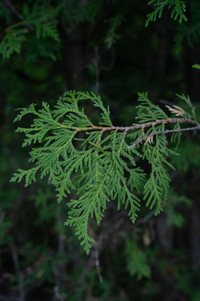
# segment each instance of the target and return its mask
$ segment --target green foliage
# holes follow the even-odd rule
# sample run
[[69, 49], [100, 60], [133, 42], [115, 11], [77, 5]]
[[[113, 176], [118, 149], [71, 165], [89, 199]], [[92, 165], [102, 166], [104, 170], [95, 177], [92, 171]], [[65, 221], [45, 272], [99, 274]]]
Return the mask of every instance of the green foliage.
[[169, 154], [169, 150], [167, 147], [168, 142], [166, 136], [156, 136], [155, 146], [148, 144], [144, 147], [143, 152], [144, 150], [144, 156], [148, 161], [151, 165], [151, 172], [149, 178], [145, 184], [144, 189], [144, 199], [146, 200], [147, 204], [151, 209], [156, 206], [155, 214], [159, 214], [162, 209], [162, 204], [166, 201], [168, 193], [170, 178], [168, 172], [167, 167], [174, 168], [167, 160]]
[[200, 24], [199, 20], [200, 14], [200, 4], [198, 0], [193, 0], [188, 3], [188, 7], [190, 18], [187, 23], [183, 23], [179, 25], [178, 29], [178, 33], [180, 41], [180, 42], [185, 39], [186, 39], [189, 46], [192, 47], [194, 46], [192, 45], [199, 43], [200, 39]]
[[124, 22], [124, 16], [122, 12], [120, 11], [115, 17], [107, 21], [109, 25], [109, 28], [106, 35], [105, 40], [105, 41], [107, 48], [110, 48], [113, 44], [114, 43], [119, 39], [119, 34], [117, 34], [117, 31], [122, 23]]
[[22, 48], [22, 44], [25, 40], [25, 34], [23, 30], [9, 30], [6, 34], [2, 40], [0, 44], [0, 53], [4, 59], [8, 59], [14, 53], [20, 53]]
[[[173, 167], [168, 160], [171, 151], [168, 147], [168, 142], [165, 132], [168, 122], [168, 115], [158, 106], [153, 104], [148, 98], [147, 93], [139, 93], [139, 99], [140, 104], [137, 108], [137, 118], [140, 122], [130, 127], [119, 127], [113, 126], [110, 116], [109, 108], [104, 107], [100, 97], [93, 93], [69, 91], [60, 98], [52, 111], [47, 103], [43, 103], [41, 109], [37, 110], [34, 104], [22, 109], [14, 121], [20, 121], [22, 117], [32, 114], [33, 118], [32, 124], [27, 128], [18, 127], [17, 132], [24, 133], [25, 137], [22, 147], [35, 145], [30, 151], [30, 162], [34, 166], [27, 170], [18, 169], [11, 180], [20, 182], [25, 178], [25, 187], [36, 181], [36, 174], [40, 172], [40, 179], [48, 175], [48, 181], [54, 185], [57, 193], [58, 203], [69, 194], [76, 196], [66, 204], [70, 208], [66, 225], [74, 226], [78, 237], [87, 253], [89, 252], [91, 245], [94, 241], [88, 234], [88, 223], [90, 219], [95, 217], [98, 225], [101, 221], [108, 202], [117, 200], [118, 210], [123, 206], [128, 210], [131, 221], [135, 221], [139, 211], [142, 193], [147, 206], [158, 214], [162, 209], [163, 203], [166, 202], [170, 179], [168, 169]], [[97, 125], [90, 120], [82, 108], [82, 102], [87, 100], [91, 101], [94, 107], [100, 111], [100, 119]], [[143, 169], [135, 164], [139, 160], [146, 160], [152, 168], [148, 177]], [[186, 102], [193, 111], [192, 105], [188, 97], [182, 96], [180, 98]], [[169, 108], [173, 113], [177, 113], [177, 109]], [[175, 118], [173, 122], [175, 126], [179, 121]], [[145, 140], [141, 149], [140, 143]], [[176, 138], [180, 135], [179, 131]]]
[[151, 274], [151, 271], [149, 266], [147, 262], [147, 253], [146, 255], [145, 251], [141, 250], [136, 243], [132, 241], [128, 241], [128, 242], [126, 245], [125, 253], [127, 262], [127, 268], [131, 276], [137, 276], [137, 279], [140, 280], [144, 277], [149, 278], [150, 278]]
[[8, 22], [10, 21], [10, 12], [8, 8], [2, 3], [0, 3], [0, 18], [2, 18]]
[[186, 208], [190, 208], [192, 205], [192, 201], [185, 196], [183, 195], [177, 195], [174, 191], [170, 190], [169, 196], [168, 198], [168, 202], [166, 205], [165, 209], [167, 220], [168, 225], [171, 226], [179, 227], [179, 228], [183, 225], [185, 221], [184, 216], [182, 213], [177, 210], [177, 208], [180, 204], [182, 205], [184, 204]]
[[[13, 23], [11, 21], [7, 14], [5, 12], [4, 14], [7, 20], [7, 28], [4, 29], [3, 36], [0, 43], [0, 53], [4, 59], [9, 59], [12, 54], [16, 53], [20, 53], [24, 44], [29, 44], [29, 40], [36, 41], [36, 44], [40, 44], [43, 49], [41, 40], [49, 40], [59, 43], [60, 41], [56, 21], [60, 8], [50, 8], [44, 3], [43, 5], [39, 5], [36, 3], [30, 8], [27, 3], [23, 5], [22, 11], [23, 15], [19, 14], [20, 21]], [[55, 60], [55, 57], [50, 49], [48, 49], [49, 55], [47, 55]], [[41, 55], [43, 54], [41, 50]]]
[[173, 156], [171, 157], [172, 161], [178, 171], [186, 173], [191, 169], [196, 170], [196, 172], [199, 176], [200, 172], [200, 167], [199, 152], [199, 148], [198, 143], [195, 142], [197, 141], [190, 141], [190, 143], [183, 141], [179, 147], [180, 156]]
[[187, 21], [187, 18], [185, 13], [186, 11], [186, 6], [185, 1], [181, 0], [152, 0], [148, 2], [148, 5], [152, 5], [154, 6], [154, 10], [150, 13], [147, 16], [146, 22], [145, 26], [147, 27], [151, 21], [155, 21], [160, 18], [161, 18], [163, 11], [163, 10], [166, 6], [168, 9], [172, 9], [171, 12], [171, 18], [175, 20], [178, 20], [180, 24], [183, 21]]
[[200, 65], [198, 64], [196, 64], [192, 66], [194, 68], [200, 70]]
[[[59, 31], [60, 43], [47, 36], [43, 38], [42, 30], [37, 33], [35, 25], [31, 30], [27, 24], [13, 28], [13, 33], [26, 38], [21, 44], [21, 55], [14, 51], [8, 59], [1, 59], [0, 124], [1, 140], [0, 173], [0, 210], [1, 284], [1, 299], [51, 300], [66, 299], [70, 301], [91, 300], [125, 301], [132, 300], [152, 301], [161, 299], [200, 300], [199, 238], [197, 229], [199, 212], [198, 204], [200, 168], [199, 136], [196, 131], [186, 135], [184, 141], [180, 140], [182, 132], [155, 135], [147, 144], [145, 136], [151, 135], [152, 131], [162, 131], [162, 125], [157, 125], [128, 131], [124, 139], [128, 147], [138, 142], [133, 148], [139, 153], [134, 157], [137, 170], [133, 173], [134, 167], [128, 159], [121, 157], [120, 164], [125, 162], [132, 171], [132, 188], [129, 184], [129, 190], [141, 200], [136, 222], [133, 226], [126, 217], [124, 205], [119, 202], [120, 212], [115, 212], [118, 200], [117, 194], [124, 190], [121, 182], [113, 188], [118, 190], [112, 202], [106, 204], [107, 208], [100, 226], [95, 226], [96, 222], [89, 217], [88, 233], [98, 242], [87, 257], [73, 233], [74, 228], [63, 226], [66, 216], [72, 208], [66, 207], [70, 202], [70, 198], [78, 203], [85, 192], [86, 180], [79, 183], [82, 168], [72, 171], [70, 180], [74, 186], [68, 194], [64, 183], [57, 188], [63, 187], [64, 201], [57, 205], [53, 182], [48, 180], [49, 174], [40, 181], [41, 169], [37, 170], [35, 177], [37, 182], [25, 189], [23, 184], [30, 181], [34, 182], [34, 170], [36, 161], [27, 163], [28, 152], [34, 148], [43, 147], [48, 139], [57, 129], [39, 133], [32, 131], [33, 141], [29, 146], [28, 140], [32, 137], [26, 134], [24, 148], [20, 147], [23, 134], [14, 134], [12, 121], [16, 107], [28, 107], [29, 101], [37, 101], [36, 112], [42, 108], [39, 100], [44, 99], [49, 103], [51, 113], [55, 98], [69, 87], [74, 71], [67, 67], [75, 60], [78, 71], [77, 76], [84, 80], [83, 88], [92, 89], [96, 79], [96, 71], [99, 71], [99, 90], [105, 102], [111, 104], [113, 116], [112, 122], [107, 121], [110, 114], [99, 116], [99, 109], [86, 101], [79, 100], [79, 108], [84, 108], [92, 123], [101, 127], [100, 123], [130, 125], [134, 122], [142, 123], [139, 117], [135, 122], [137, 101], [135, 96], [138, 90], [148, 90], [164, 112], [159, 112], [154, 107], [144, 103], [140, 116], [148, 121], [147, 112], [151, 122], [155, 118], [168, 118], [169, 110], [163, 106], [172, 99], [174, 91], [191, 91], [194, 100], [199, 98], [197, 71], [191, 69], [191, 61], [200, 62], [198, 48], [199, 36], [199, 0], [187, 1], [187, 10], [188, 22], [181, 23], [170, 21], [170, 10], [164, 7], [162, 24], [152, 25], [145, 34], [144, 22], [147, 10], [152, 11], [145, 1], [94, 0], [32, 1], [5, 0], [0, 3], [0, 20], [1, 42], [6, 33], [6, 29], [22, 20], [4, 3], [12, 3], [21, 16], [26, 19], [23, 9], [24, 3], [29, 7], [27, 16], [32, 12], [35, 5], [42, 7], [45, 1], [47, 10], [60, 6], [60, 12], [56, 17], [51, 19]], [[144, 187], [152, 173], [152, 163], [155, 167], [158, 162], [170, 176], [171, 182], [167, 200], [162, 199], [163, 214], [158, 217], [152, 217], [158, 207], [157, 202], [151, 211], [145, 206], [149, 199], [144, 200]], [[87, 149], [95, 145], [95, 132], [89, 131], [79, 131], [72, 141], [80, 156], [85, 154], [84, 160], [88, 159]], [[9, 183], [12, 172], [19, 167], [30, 170], [30, 175], [22, 170], [18, 173], [25, 177], [21, 183]], [[176, 172], [160, 160], [157, 151], [162, 154], [160, 144], [168, 148], [166, 160], [176, 167]], [[187, 113], [178, 117], [194, 116], [184, 99], [177, 97], [174, 101]], [[41, 117], [31, 113], [23, 117], [20, 126], [29, 128], [33, 120]], [[102, 138], [108, 139], [102, 147], [108, 147], [107, 152], [111, 151], [114, 145], [109, 138], [111, 131], [104, 131]], [[187, 124], [165, 124], [165, 129], [180, 130]], [[180, 36], [179, 52], [172, 53], [175, 35]], [[99, 66], [95, 66], [94, 47], [98, 47]], [[66, 168], [70, 169], [77, 157], [70, 155], [70, 161]], [[59, 63], [51, 62], [59, 56], [59, 45], [63, 47]], [[93, 66], [92, 72], [81, 72], [88, 64]], [[196, 101], [196, 120], [200, 120], [199, 105]], [[145, 151], [152, 152], [156, 147], [156, 161]], [[181, 155], [177, 156], [172, 150], [181, 141], [178, 151]], [[143, 270], [147, 272], [149, 266], [152, 272], [150, 278], [145, 276]], [[69, 117], [67, 113], [59, 119], [60, 124]], [[98, 264], [104, 283], [99, 282]], [[120, 140], [123, 132], [118, 129], [116, 137]], [[127, 182], [131, 176], [126, 170], [124, 176]], [[162, 177], [154, 167], [156, 178]], [[90, 133], [91, 141], [83, 143]], [[158, 140], [163, 135], [167, 138], [167, 146], [165, 140]], [[102, 174], [104, 169], [104, 163], [100, 161]], [[74, 44], [77, 34], [81, 40]], [[141, 93], [140, 99], [149, 97]], [[187, 48], [189, 40], [193, 49]], [[88, 169], [82, 165], [83, 174]], [[64, 106], [59, 104], [61, 114]], [[83, 188], [78, 196], [78, 187]], [[159, 192], [163, 189], [158, 182]], [[111, 178], [110, 187], [115, 180]], [[191, 209], [189, 199], [193, 200]], [[121, 16], [121, 23], [116, 20]], [[66, 105], [68, 101], [60, 100]], [[106, 196], [109, 194], [105, 186]], [[60, 157], [60, 163], [65, 160]], [[104, 48], [112, 46], [110, 50]]]
[[185, 117], [190, 118], [196, 120], [197, 116], [196, 115], [196, 110], [194, 106], [192, 105], [189, 95], [185, 96], [187, 95], [181, 94], [183, 95], [177, 94], [176, 95], [181, 101], [185, 102], [185, 103], [190, 110], [189, 112], [185, 112]]

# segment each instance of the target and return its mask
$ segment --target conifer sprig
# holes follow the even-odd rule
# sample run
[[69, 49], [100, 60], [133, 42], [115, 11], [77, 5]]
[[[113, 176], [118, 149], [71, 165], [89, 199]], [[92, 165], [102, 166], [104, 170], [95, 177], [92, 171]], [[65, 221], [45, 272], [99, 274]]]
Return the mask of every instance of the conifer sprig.
[[170, 11], [171, 9], [171, 18], [175, 20], [178, 20], [180, 24], [183, 21], [187, 21], [186, 12], [186, 4], [184, 0], [150, 0], [148, 3], [148, 5], [153, 5], [154, 9], [154, 10], [147, 15], [147, 17], [145, 27], [148, 27], [149, 23], [153, 21], [155, 22], [158, 19], [160, 19], [163, 13], [164, 8], [167, 7]]
[[[19, 121], [27, 115], [31, 114], [33, 118], [31, 125], [26, 128], [19, 127], [17, 131], [23, 133], [25, 137], [22, 147], [32, 146], [29, 161], [32, 166], [27, 170], [18, 169], [11, 180], [20, 182], [25, 178], [25, 187], [35, 182], [38, 174], [40, 178], [47, 177], [49, 181], [55, 188], [59, 202], [73, 194], [74, 198], [67, 202], [69, 209], [68, 217], [66, 224], [75, 227], [75, 232], [88, 254], [91, 246], [94, 241], [88, 234], [88, 223], [91, 218], [95, 218], [98, 224], [100, 223], [109, 201], [116, 201], [118, 210], [123, 206], [127, 209], [132, 223], [136, 220], [142, 199], [146, 200], [146, 205], [157, 214], [162, 210], [162, 206], [166, 199], [170, 181], [168, 170], [173, 167], [169, 162], [169, 156], [171, 151], [166, 134], [174, 134], [173, 141], [179, 139], [182, 131], [200, 130], [200, 125], [193, 117], [196, 112], [188, 97], [178, 95], [179, 98], [185, 101], [189, 108], [189, 113], [176, 106], [166, 108], [166, 112], [149, 100], [147, 93], [139, 93], [138, 98], [140, 104], [137, 108], [137, 122], [130, 126], [114, 126], [111, 121], [109, 108], [105, 108], [100, 97], [92, 92], [83, 92], [69, 91], [60, 98], [52, 110], [47, 103], [42, 103], [42, 108], [38, 110], [34, 104], [22, 109], [14, 121]], [[82, 103], [85, 99], [91, 101], [95, 109], [99, 110], [99, 121], [95, 123], [85, 114]], [[139, 164], [142, 160], [148, 161], [151, 166], [150, 175], [146, 174]], [[176, 116], [171, 118], [168, 113]], [[184, 123], [188, 127], [183, 127]]]

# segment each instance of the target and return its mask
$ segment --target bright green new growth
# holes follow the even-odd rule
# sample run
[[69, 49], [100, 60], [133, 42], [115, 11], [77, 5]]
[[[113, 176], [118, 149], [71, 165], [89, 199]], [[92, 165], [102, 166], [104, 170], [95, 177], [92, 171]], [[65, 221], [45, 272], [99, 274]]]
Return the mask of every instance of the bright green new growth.
[[[138, 123], [126, 127], [114, 126], [110, 118], [109, 108], [104, 107], [100, 97], [91, 92], [79, 92], [71, 91], [64, 94], [64, 97], [60, 99], [51, 111], [47, 103], [43, 103], [41, 109], [37, 110], [34, 104], [22, 109], [14, 121], [20, 121], [26, 114], [32, 114], [33, 120], [29, 128], [18, 128], [16, 132], [22, 132], [25, 136], [23, 147], [32, 145], [29, 161], [33, 166], [27, 170], [18, 169], [11, 179], [12, 182], [25, 180], [25, 187], [36, 181], [37, 173], [42, 178], [47, 176], [50, 183], [55, 186], [59, 203], [70, 195], [72, 199], [67, 203], [70, 209], [66, 224], [75, 227], [76, 233], [87, 254], [94, 240], [88, 234], [88, 223], [90, 218], [95, 218], [98, 224], [100, 223], [108, 202], [117, 201], [118, 210], [123, 206], [127, 209], [132, 223], [136, 220], [141, 202], [144, 198], [147, 206], [158, 214], [167, 198], [170, 179], [168, 169], [174, 167], [167, 161], [172, 150], [169, 149], [166, 134], [172, 133], [172, 141], [180, 139], [181, 131], [199, 129], [200, 125], [195, 120], [195, 111], [188, 97], [178, 95], [189, 107], [191, 113], [187, 113], [179, 107], [175, 106], [166, 108], [176, 117], [171, 118], [158, 106], [151, 103], [146, 93], [139, 93], [139, 105], [136, 109]], [[99, 124], [94, 124], [87, 116], [82, 108], [82, 102], [86, 100], [90, 100], [99, 113]], [[139, 165], [143, 159], [149, 162], [151, 169], [149, 176]], [[180, 128], [183, 123], [190, 124], [189, 128]]]

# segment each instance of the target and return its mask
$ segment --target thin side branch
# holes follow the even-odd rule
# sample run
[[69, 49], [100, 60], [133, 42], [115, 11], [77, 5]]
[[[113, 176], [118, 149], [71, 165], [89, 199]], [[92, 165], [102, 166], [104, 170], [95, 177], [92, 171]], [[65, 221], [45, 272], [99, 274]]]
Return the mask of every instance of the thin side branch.
[[200, 130], [200, 125], [198, 126], [189, 128], [185, 128], [174, 130], [157, 131], [155, 131], [150, 134], [139, 139], [133, 144], [127, 147], [129, 148], [133, 148], [138, 144], [143, 141], [149, 139], [150, 141], [150, 138], [155, 136], [156, 135], [172, 133], [176, 133], [185, 131], [189, 131]]

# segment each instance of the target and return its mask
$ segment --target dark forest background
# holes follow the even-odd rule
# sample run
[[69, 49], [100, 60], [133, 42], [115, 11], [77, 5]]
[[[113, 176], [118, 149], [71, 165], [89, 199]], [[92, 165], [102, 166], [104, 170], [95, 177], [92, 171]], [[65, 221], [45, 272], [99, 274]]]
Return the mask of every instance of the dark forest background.
[[[178, 170], [171, 172], [172, 183], [168, 200], [162, 214], [156, 217], [144, 207], [136, 224], [131, 224], [125, 210], [117, 212], [115, 203], [110, 204], [101, 225], [97, 228], [92, 222], [88, 230], [98, 243], [88, 256], [83, 251], [72, 229], [63, 225], [67, 215], [66, 199], [58, 205], [55, 194], [50, 184], [45, 179], [25, 189], [23, 184], [10, 183], [11, 177], [18, 167], [27, 168], [27, 151], [21, 148], [22, 136], [15, 132], [17, 125], [13, 123], [17, 108], [44, 101], [52, 105], [65, 91], [73, 89], [94, 91], [102, 96], [105, 105], [109, 105], [114, 124], [119, 125], [129, 125], [134, 121], [134, 108], [137, 104], [137, 92], [148, 91], [152, 101], [161, 106], [178, 103], [175, 93], [189, 94], [200, 115], [200, 72], [191, 66], [200, 62], [200, 0], [186, 1], [188, 22], [179, 23], [170, 17], [170, 10], [164, 9], [161, 19], [151, 23], [145, 28], [146, 15], [153, 9], [146, 1], [132, 0], [112, 0], [14, 1], [5, 0], [0, 2], [0, 142], [1, 146], [0, 155], [0, 301], [38, 301], [42, 300], [99, 301], [126, 301], [130, 300], [145, 301], [161, 300], [166, 301], [200, 301], [200, 293], [200, 167], [199, 136], [187, 132], [179, 147], [180, 156], [171, 159]], [[94, 113], [89, 106], [86, 113], [90, 116]]]

